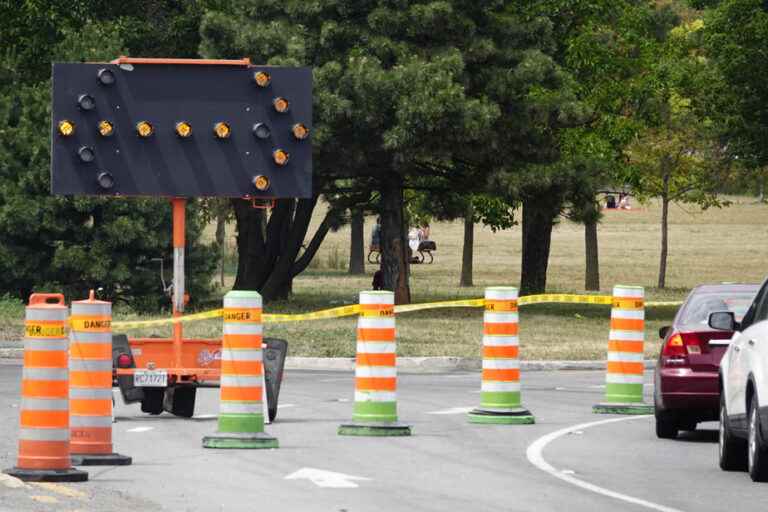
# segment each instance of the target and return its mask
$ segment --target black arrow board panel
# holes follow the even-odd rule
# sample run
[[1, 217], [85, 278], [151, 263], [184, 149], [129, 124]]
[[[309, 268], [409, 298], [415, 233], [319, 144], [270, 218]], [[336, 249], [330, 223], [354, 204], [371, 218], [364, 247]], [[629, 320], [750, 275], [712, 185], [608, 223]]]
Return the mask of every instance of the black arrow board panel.
[[[291, 129], [299, 122], [312, 131], [312, 77], [310, 68], [285, 68], [261, 66], [159, 64], [108, 64], [54, 63], [53, 69], [52, 147], [51, 188], [53, 194], [194, 197], [203, 196], [277, 198], [310, 196], [312, 167], [311, 135], [303, 140], [296, 139]], [[232, 130], [229, 138], [216, 138], [213, 128], [217, 122], [227, 123]], [[141, 138], [135, 126], [142, 121], [148, 121], [155, 129], [151, 137]], [[266, 123], [271, 134], [265, 139], [256, 138], [251, 130], [256, 123]], [[271, 80], [267, 87], [259, 87], [254, 80], [254, 73], [261, 70], [269, 73]], [[103, 119], [112, 123], [115, 131], [111, 137], [100, 136], [98, 126]], [[176, 124], [183, 121], [192, 127], [191, 137], [182, 138], [175, 131]], [[288, 152], [289, 160], [283, 167], [273, 161], [273, 152], [278, 149]], [[114, 73], [114, 82], [108, 85], [101, 84], [97, 74], [104, 68]], [[284, 113], [277, 112], [272, 103], [278, 96], [289, 101], [289, 110]], [[61, 120], [71, 121], [75, 128], [71, 135], [65, 137], [58, 131]], [[269, 188], [259, 192], [252, 181], [260, 175], [269, 179]], [[110, 173], [114, 185], [105, 189], [96, 178], [103, 173]], [[77, 152], [83, 147], [93, 148], [93, 161], [85, 162]], [[92, 96], [95, 107], [83, 109], [78, 101], [83, 94]]]

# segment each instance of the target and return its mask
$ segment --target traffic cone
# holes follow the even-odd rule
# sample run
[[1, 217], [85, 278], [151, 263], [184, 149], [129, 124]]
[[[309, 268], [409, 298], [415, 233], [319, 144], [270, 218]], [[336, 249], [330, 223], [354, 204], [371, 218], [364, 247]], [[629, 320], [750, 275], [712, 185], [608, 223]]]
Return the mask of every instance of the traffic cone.
[[92, 289], [87, 300], [73, 302], [71, 306], [70, 329], [70, 448], [73, 465], [129, 465], [133, 462], [130, 457], [113, 452], [112, 435], [113, 396], [112, 391], [112, 355], [111, 302], [95, 300]]
[[411, 427], [398, 422], [396, 393], [397, 383], [394, 302], [394, 293], [390, 291], [362, 291], [359, 298], [360, 310], [357, 329], [357, 352], [355, 378], [355, 398], [352, 423], [342, 424], [338, 430], [338, 435], [373, 436], [411, 436]]
[[66, 333], [68, 310], [64, 303], [64, 296], [60, 294], [32, 294], [25, 312], [24, 363], [22, 377], [22, 400], [20, 414], [19, 452], [16, 466], [3, 472], [26, 481], [65, 482], [87, 481], [89, 473], [72, 468], [70, 454], [68, 356], [69, 343]]
[[203, 448], [238, 448], [253, 449], [278, 447], [278, 440], [264, 433], [264, 411], [262, 403], [265, 396], [263, 376], [262, 343], [262, 299], [259, 293], [254, 291], [231, 291], [224, 296], [223, 333], [221, 356], [220, 406], [217, 433], [203, 437]]
[[613, 288], [613, 294], [607, 364], [605, 401], [593, 406], [593, 413], [624, 414], [651, 414], [654, 406], [643, 403], [644, 346], [644, 288], [618, 285]]
[[481, 400], [480, 407], [469, 412], [469, 423], [498, 424], [531, 424], [535, 422], [534, 416], [526, 409], [521, 406], [518, 330], [518, 290], [513, 287], [486, 287], [485, 298]]

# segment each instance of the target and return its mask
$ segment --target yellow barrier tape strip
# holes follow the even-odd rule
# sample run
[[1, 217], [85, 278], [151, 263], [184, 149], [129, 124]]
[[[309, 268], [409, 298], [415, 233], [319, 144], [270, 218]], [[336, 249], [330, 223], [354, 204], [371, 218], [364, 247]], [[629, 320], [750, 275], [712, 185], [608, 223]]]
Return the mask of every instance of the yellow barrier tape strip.
[[518, 305], [549, 303], [572, 303], [591, 304], [610, 305], [612, 302], [612, 297], [603, 295], [587, 295], [565, 294], [543, 294], [539, 295], [529, 295], [518, 298]]
[[140, 321], [126, 321], [112, 322], [113, 329], [128, 329], [154, 326], [188, 322], [221, 317], [223, 314], [223, 308], [174, 318]]
[[355, 304], [313, 312], [301, 314], [264, 314], [263, 319], [264, 323], [276, 323], [301, 321], [316, 320], [350, 316], [358, 314], [360, 310], [359, 305]]
[[[359, 305], [356, 304], [300, 314], [262, 314], [262, 323], [280, 323], [319, 320], [357, 315], [360, 311]], [[548, 294], [522, 296], [518, 300], [518, 305], [552, 303], [564, 303], [612, 305], [612, 297], [603, 295]], [[130, 329], [196, 321], [222, 317], [223, 308], [174, 318], [141, 321], [121, 321], [112, 323], [113, 329]], [[423, 310], [460, 307], [484, 307], [486, 299], [476, 298], [394, 306], [394, 310], [397, 314]], [[678, 306], [683, 303], [679, 301], [646, 302], [646, 307], [661, 306]]]
[[433, 309], [459, 307], [483, 307], [485, 303], [485, 299], [479, 298], [481, 299], [468, 299], [436, 302], [416, 304], [400, 305], [395, 306], [395, 313], [403, 313], [422, 310]]

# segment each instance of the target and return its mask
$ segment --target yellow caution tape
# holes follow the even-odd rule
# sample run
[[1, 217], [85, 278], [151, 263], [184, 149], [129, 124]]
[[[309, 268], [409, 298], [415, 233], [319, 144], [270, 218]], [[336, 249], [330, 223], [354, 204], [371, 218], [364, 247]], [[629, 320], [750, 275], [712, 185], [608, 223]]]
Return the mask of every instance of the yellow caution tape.
[[180, 323], [195, 321], [220, 317], [223, 315], [223, 308], [179, 317], [163, 319], [140, 321], [126, 321], [112, 322], [113, 329], [128, 329]]
[[518, 305], [549, 303], [570, 303], [593, 304], [599, 304], [604, 305], [612, 303], [612, 297], [603, 295], [587, 295], [565, 294], [542, 294], [538, 295], [529, 295], [518, 298]]
[[360, 310], [359, 305], [354, 305], [344, 306], [307, 313], [299, 314], [264, 314], [263, 319], [264, 323], [277, 323], [316, 320], [350, 316], [358, 314]]
[[[319, 320], [357, 315], [361, 311], [359, 305], [355, 304], [306, 313], [296, 314], [262, 314], [262, 323], [280, 323]], [[548, 294], [522, 296], [518, 300], [519, 305], [551, 303], [565, 303], [611, 305], [613, 300], [612, 296], [600, 295]], [[129, 329], [195, 321], [223, 317], [223, 308], [174, 318], [142, 321], [129, 321], [113, 322], [112, 327], [116, 329]], [[405, 313], [422, 310], [461, 307], [485, 307], [485, 298], [476, 298], [415, 304], [399, 305], [394, 307], [395, 313]], [[682, 302], [670, 301], [668, 302], [648, 302], [645, 306], [678, 306]]]
[[468, 299], [436, 302], [416, 304], [401, 305], [395, 306], [395, 313], [403, 313], [422, 310], [431, 309], [462, 307], [483, 307], [485, 303], [485, 299], [479, 298], [481, 299]]

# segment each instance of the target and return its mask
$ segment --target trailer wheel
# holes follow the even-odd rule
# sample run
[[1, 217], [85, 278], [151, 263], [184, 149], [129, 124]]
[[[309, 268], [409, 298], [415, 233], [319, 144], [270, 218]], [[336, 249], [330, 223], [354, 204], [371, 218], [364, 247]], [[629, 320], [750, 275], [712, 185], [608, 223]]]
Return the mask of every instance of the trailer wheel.
[[141, 411], [147, 413], [154, 415], [160, 415], [163, 411], [163, 401], [165, 388], [159, 388], [145, 387], [143, 389], [144, 393], [144, 397], [141, 401]]
[[189, 418], [193, 416], [196, 396], [196, 387], [190, 386], [178, 386], [176, 387], [168, 387], [165, 391], [164, 409], [172, 414], [177, 416]]

